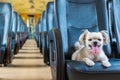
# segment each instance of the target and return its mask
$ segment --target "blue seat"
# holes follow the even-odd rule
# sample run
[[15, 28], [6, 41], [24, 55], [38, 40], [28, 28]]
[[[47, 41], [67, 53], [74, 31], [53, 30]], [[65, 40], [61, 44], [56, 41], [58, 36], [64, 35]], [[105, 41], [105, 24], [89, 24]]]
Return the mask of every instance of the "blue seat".
[[27, 27], [25, 23], [23, 21], [23, 29], [22, 38], [23, 36], [22, 42], [22, 46], [23, 46], [26, 40], [27, 35], [26, 32], [26, 27]]
[[42, 15], [41, 26], [41, 45], [40, 49], [42, 54], [44, 54], [44, 53], [45, 50], [44, 45], [46, 45], [46, 43], [44, 43], [44, 39], [46, 42], [46, 34], [47, 30], [46, 23], [46, 11], [43, 11]]
[[14, 27], [13, 30], [15, 33], [15, 45], [14, 54], [17, 54], [19, 49], [20, 44], [20, 40], [19, 29], [20, 25], [19, 14], [15, 12], [16, 20], [16, 28], [14, 23]]
[[[111, 0], [107, 0], [108, 8], [109, 22], [109, 28], [110, 32], [109, 30], [110, 34], [110, 38], [112, 49], [112, 51], [117, 51], [116, 44], [115, 34], [114, 27], [114, 19], [113, 21], [114, 17], [113, 14], [114, 16], [113, 11], [113, 1]], [[118, 52], [113, 52], [116, 53]]]
[[[18, 49], [21, 49], [26, 40], [28, 36], [29, 35], [25, 33], [29, 31], [24, 31], [29, 29], [27, 27], [26, 25], [21, 17], [22, 16], [18, 16], [18, 22], [17, 35], [17, 42], [16, 47], [17, 45], [17, 49], [16, 54], [18, 51]], [[26, 26], [26, 30], [25, 28]]]
[[25, 43], [29, 36], [28, 32], [28, 28], [26, 24], [24, 22], [24, 43]]
[[[44, 52], [43, 50], [44, 58], [43, 56], [44, 62], [45, 64], [49, 65], [50, 64], [49, 59], [49, 40], [48, 39], [50, 30], [55, 27], [54, 23], [55, 25], [54, 18], [54, 2], [50, 2], [47, 4], [46, 13], [46, 25], [47, 29], [46, 33], [45, 37], [46, 35], [46, 40], [42, 40], [44, 41], [43, 44], [44, 42], [43, 46], [44, 50], [43, 48]], [[44, 37], [43, 39], [45, 39]], [[45, 46], [45, 44], [46, 44], [46, 45]]]
[[[115, 48], [113, 48], [114, 49], [114, 51], [116, 51], [116, 52], [114, 52], [115, 53], [116, 57], [120, 58], [120, 50], [119, 50], [120, 49], [120, 38], [119, 38], [119, 35], [120, 35], [120, 10], [119, 10], [120, 9], [120, 0], [111, 0], [111, 5], [112, 5], [111, 10], [113, 10], [111, 12], [112, 15], [111, 15], [111, 18], [113, 18], [111, 19], [112, 21], [111, 21], [111, 26], [113, 27], [111, 29], [112, 29], [113, 35], [112, 34], [113, 42], [114, 42]], [[113, 20], [112, 19], [113, 19]]]
[[42, 44], [41, 37], [41, 33], [42, 29], [41, 31], [42, 27], [41, 29], [42, 21], [42, 19], [40, 17], [39, 21], [39, 25], [37, 26], [39, 26], [38, 33], [39, 31], [38, 35], [39, 39], [38, 37], [38, 43], [40, 51], [41, 53], [42, 51]]
[[20, 17], [20, 32], [19, 30], [20, 36], [20, 50], [22, 48], [23, 42], [23, 35], [24, 29], [23, 22], [21, 16]]
[[12, 8], [11, 4], [7, 3], [0, 3], [0, 15], [1, 13], [0, 20], [0, 31], [1, 29], [0, 34], [0, 64], [4, 64], [4, 66], [5, 66], [10, 63], [10, 58], [9, 57], [11, 53], [10, 52], [10, 48], [9, 44], [10, 40], [8, 36], [10, 28], [11, 28], [11, 25], [12, 21], [11, 23], [12, 19]]
[[38, 23], [35, 28], [34, 38], [37, 44], [37, 47], [39, 47], [38, 42], [37, 32], [39, 27], [38, 28]]
[[14, 54], [17, 54], [20, 48], [20, 25], [21, 27], [20, 17], [21, 16], [17, 15], [17, 26], [16, 37], [16, 41], [15, 50]]
[[42, 37], [41, 39], [42, 31], [42, 18], [40, 18], [39, 21], [38, 27], [39, 27], [38, 31], [37, 35], [38, 33], [38, 43], [40, 52], [42, 52]]
[[20, 27], [20, 49], [21, 49], [25, 42], [26, 35], [25, 32], [25, 25], [26, 25], [20, 16], [20, 22], [21, 26]]
[[13, 52], [15, 52], [15, 48], [16, 40], [17, 26], [18, 24], [17, 15], [18, 15], [17, 12], [14, 12], [13, 15], [13, 21], [12, 34], [12, 46]]
[[40, 31], [41, 33], [40, 29], [42, 29], [40, 27], [41, 23], [41, 19], [39, 19], [35, 29], [35, 34], [34, 34], [36, 42], [37, 42], [37, 47], [40, 47]]
[[9, 26], [10, 24], [10, 27], [8, 32], [7, 45], [8, 43], [7, 48], [7, 53], [9, 53], [6, 58], [7, 58], [7, 62], [6, 63], [8, 64], [12, 63], [13, 55], [14, 52], [13, 47], [14, 46], [13, 43], [13, 37], [14, 39], [13, 35], [14, 35], [12, 31], [13, 25], [13, 18], [14, 20], [13, 13], [13, 9], [11, 9], [10, 13], [11, 11], [11, 20]]
[[[52, 74], [53, 80], [108, 80], [119, 79], [117, 71], [118, 72], [120, 71], [119, 64], [119, 60], [114, 58], [113, 54], [111, 50], [111, 46], [110, 42], [107, 46], [104, 46], [104, 49], [105, 53], [109, 58], [112, 65], [111, 67], [107, 68], [103, 67], [100, 62], [96, 62], [95, 66], [91, 67], [87, 66], [85, 63], [78, 61], [73, 61], [71, 60], [71, 56], [75, 50], [74, 45], [77, 40], [84, 29], [87, 29], [92, 32], [97, 32], [102, 30], [106, 30], [110, 35], [109, 29], [108, 18], [108, 13], [106, 0], [55, 0], [55, 12], [56, 24], [58, 28], [59, 29], [52, 29], [52, 32], [51, 30], [49, 40], [50, 45], [49, 46], [50, 50], [50, 54], [51, 60], [50, 58], [50, 63]], [[111, 77], [115, 76], [114, 77], [114, 78]]]
[[17, 18], [16, 20], [17, 16], [16, 18], [17, 14], [17, 13], [12, 11], [12, 17], [11, 24], [8, 37], [9, 38], [8, 42], [9, 40], [8, 45], [9, 43], [8, 47], [9, 45], [9, 54], [10, 52], [9, 59], [9, 63], [12, 63], [13, 55], [14, 57], [15, 45], [16, 41], [15, 40], [16, 34], [17, 22]]

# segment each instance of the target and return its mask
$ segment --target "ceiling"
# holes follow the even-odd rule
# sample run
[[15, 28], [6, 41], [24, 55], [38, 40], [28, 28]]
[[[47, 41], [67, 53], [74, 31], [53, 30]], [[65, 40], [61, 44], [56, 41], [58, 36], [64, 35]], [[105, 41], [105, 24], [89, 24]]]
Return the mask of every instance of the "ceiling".
[[8, 2], [12, 4], [14, 10], [18, 12], [20, 14], [41, 14], [46, 8], [46, 4], [50, 1], [54, 1], [52, 0], [0, 0], [0, 2]]

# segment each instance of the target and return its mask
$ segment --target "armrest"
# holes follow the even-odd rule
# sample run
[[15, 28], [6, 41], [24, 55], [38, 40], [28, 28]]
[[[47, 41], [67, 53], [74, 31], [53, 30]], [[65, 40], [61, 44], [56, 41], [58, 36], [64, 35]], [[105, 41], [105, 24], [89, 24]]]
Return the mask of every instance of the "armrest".
[[50, 64], [52, 73], [54, 80], [65, 80], [65, 69], [64, 71], [65, 67], [65, 56], [63, 52], [63, 48], [62, 41], [61, 32], [59, 31], [60, 30], [55, 28], [51, 30], [49, 34], [49, 46], [50, 60]]

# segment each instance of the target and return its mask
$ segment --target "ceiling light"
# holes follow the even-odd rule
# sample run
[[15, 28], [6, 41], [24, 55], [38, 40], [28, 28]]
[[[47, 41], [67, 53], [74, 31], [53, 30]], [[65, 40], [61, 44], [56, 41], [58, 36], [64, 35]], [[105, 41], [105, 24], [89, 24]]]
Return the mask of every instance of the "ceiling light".
[[31, 6], [29, 9], [30, 14], [31, 13], [34, 13], [35, 11], [34, 6]]
[[29, 3], [34, 4], [33, 0], [29, 0]]

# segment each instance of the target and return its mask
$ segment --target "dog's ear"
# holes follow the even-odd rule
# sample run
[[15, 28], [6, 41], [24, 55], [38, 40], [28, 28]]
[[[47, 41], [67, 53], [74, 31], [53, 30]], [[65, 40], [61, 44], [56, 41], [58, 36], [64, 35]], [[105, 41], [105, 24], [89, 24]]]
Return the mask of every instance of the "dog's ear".
[[86, 36], [89, 32], [88, 30], [84, 30], [84, 32], [80, 35], [79, 40], [80, 44], [85, 44]]
[[102, 33], [103, 39], [103, 44], [105, 45], [109, 43], [110, 42], [109, 37], [106, 31], [104, 30], [100, 31], [101, 35]]

